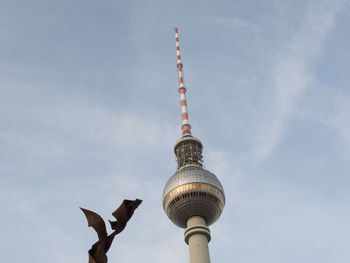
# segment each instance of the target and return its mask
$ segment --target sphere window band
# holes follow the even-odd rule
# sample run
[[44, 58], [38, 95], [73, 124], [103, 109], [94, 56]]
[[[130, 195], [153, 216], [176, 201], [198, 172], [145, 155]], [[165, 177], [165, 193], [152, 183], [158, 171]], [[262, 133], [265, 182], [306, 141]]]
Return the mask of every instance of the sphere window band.
[[[179, 186], [171, 191], [165, 196], [164, 201], [163, 203], [165, 208], [165, 204], [169, 202], [169, 200], [173, 199], [173, 201], [181, 200], [182, 198], [180, 197], [184, 197], [197, 196], [205, 196], [212, 197], [213, 200], [218, 203], [216, 204], [221, 208], [223, 208], [225, 199], [223, 194], [219, 189], [214, 186], [202, 183], [189, 183], [191, 184], [187, 184]], [[220, 197], [218, 198], [215, 196], [210, 194], [210, 192], [217, 194]], [[168, 209], [173, 205], [169, 204]], [[198, 190], [195, 192], [191, 191], [193, 190]], [[190, 189], [191, 193], [188, 193]], [[204, 195], [207, 194], [209, 195]]]
[[171, 210], [172, 207], [176, 204], [183, 199], [191, 197], [204, 197], [210, 199], [212, 199], [220, 209], [223, 209], [224, 204], [215, 196], [209, 193], [203, 192], [192, 192], [190, 193], [186, 193], [182, 195], [180, 195], [176, 197], [171, 201], [169, 203], [167, 209], [167, 213], [170, 214]]
[[198, 189], [204, 190], [211, 191], [220, 195], [221, 194], [222, 194], [220, 190], [214, 186], [208, 184], [200, 183], [189, 183], [191, 184], [187, 184], [179, 186], [174, 189], [168, 193], [164, 199], [164, 202], [166, 202], [174, 196], [183, 193], [181, 192], [186, 192], [193, 189], [200, 190]]

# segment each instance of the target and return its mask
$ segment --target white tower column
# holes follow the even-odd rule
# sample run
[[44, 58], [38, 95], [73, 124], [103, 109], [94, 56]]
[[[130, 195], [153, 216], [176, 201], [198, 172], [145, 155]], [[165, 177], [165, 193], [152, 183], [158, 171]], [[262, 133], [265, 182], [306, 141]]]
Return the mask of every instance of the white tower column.
[[206, 224], [206, 222], [202, 217], [198, 216], [194, 216], [187, 220], [187, 227], [184, 234], [185, 238], [185, 242], [189, 245], [190, 259], [190, 263], [210, 263], [210, 258], [209, 253], [208, 244], [211, 238], [210, 234], [210, 230]]

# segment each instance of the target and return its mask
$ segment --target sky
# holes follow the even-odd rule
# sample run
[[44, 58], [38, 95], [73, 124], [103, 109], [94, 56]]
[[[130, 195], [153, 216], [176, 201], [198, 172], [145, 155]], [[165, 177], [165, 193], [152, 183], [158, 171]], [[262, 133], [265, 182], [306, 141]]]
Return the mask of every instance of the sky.
[[111, 214], [124, 199], [144, 199], [122, 234], [117, 236], [108, 254], [109, 262], [189, 262], [188, 248], [183, 239], [183, 230], [171, 223], [162, 209], [162, 192], [167, 180], [177, 171], [173, 146], [181, 136], [181, 113], [178, 89], [174, 27], [178, 26], [189, 115], [193, 135], [202, 141], [205, 168], [217, 175], [225, 190], [226, 204], [220, 219], [210, 227], [212, 235], [209, 245], [212, 262], [264, 263], [291, 262], [346, 263], [350, 262], [350, 191], [350, 75], [348, 71], [350, 67], [350, 1], [342, 0], [190, 1], [42, 0], [0, 0], [0, 242], [2, 261], [9, 263], [26, 262], [76, 263], [89, 261], [87, 251], [98, 238], [78, 207], [83, 207], [99, 213], [105, 220], [113, 218]]

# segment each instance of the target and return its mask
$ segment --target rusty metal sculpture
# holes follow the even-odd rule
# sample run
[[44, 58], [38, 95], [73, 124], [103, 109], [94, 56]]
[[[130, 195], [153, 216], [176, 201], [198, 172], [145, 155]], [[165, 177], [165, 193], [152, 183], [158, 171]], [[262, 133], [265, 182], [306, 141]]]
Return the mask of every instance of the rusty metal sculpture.
[[99, 240], [92, 247], [88, 252], [89, 254], [89, 263], [107, 263], [108, 259], [106, 254], [110, 247], [113, 241], [114, 237], [122, 231], [125, 227], [127, 223], [132, 216], [136, 208], [141, 204], [142, 200], [137, 199], [135, 200], [124, 200], [118, 209], [111, 214], [118, 220], [114, 221], [109, 220], [111, 227], [114, 231], [109, 235], [107, 235], [106, 225], [103, 219], [96, 213], [92, 211], [82, 208], [80, 208], [84, 213], [87, 219], [89, 227], [93, 227], [96, 232], [97, 232]]

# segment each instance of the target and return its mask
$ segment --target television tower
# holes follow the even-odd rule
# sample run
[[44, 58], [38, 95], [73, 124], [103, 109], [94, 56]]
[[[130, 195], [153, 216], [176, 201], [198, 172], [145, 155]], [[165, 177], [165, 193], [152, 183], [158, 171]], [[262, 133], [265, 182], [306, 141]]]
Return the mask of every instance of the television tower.
[[208, 244], [211, 238], [210, 231], [208, 227], [218, 219], [224, 207], [225, 201], [225, 197], [223, 188], [220, 182], [214, 174], [203, 168], [202, 153], [203, 147], [201, 141], [191, 135], [191, 127], [189, 123], [188, 117], [186, 97], [186, 89], [184, 85], [181, 59], [179, 46], [178, 29], [175, 28], [177, 59], [177, 65], [179, 80], [179, 88], [182, 116], [182, 137], [175, 143], [174, 150], [177, 160], [178, 168], [174, 175], [168, 180], [163, 191], [163, 207], [170, 220], [176, 225], [185, 229], [184, 236], [185, 242], [189, 245], [190, 259], [190, 263], [210, 263]]

